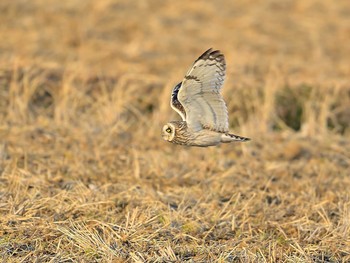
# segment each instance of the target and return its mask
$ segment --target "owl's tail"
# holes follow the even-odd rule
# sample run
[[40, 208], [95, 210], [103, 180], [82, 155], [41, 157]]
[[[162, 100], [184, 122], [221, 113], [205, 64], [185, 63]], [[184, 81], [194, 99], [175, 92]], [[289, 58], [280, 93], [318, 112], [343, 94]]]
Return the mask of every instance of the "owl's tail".
[[236, 142], [234, 141], [239, 142], [243, 142], [251, 140], [250, 138], [244, 137], [237, 135], [226, 133], [227, 134], [223, 134], [221, 138], [221, 142], [225, 143]]

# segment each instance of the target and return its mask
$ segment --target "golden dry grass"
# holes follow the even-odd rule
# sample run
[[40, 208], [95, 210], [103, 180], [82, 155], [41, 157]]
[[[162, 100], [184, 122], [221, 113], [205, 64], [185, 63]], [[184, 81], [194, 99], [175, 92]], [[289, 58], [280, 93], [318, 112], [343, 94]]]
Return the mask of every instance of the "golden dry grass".
[[[253, 1], [134, 1], [50, 0], [14, 1], [4, 0], [0, 5], [0, 258], [8, 262], [350, 262], [350, 95], [350, 5], [347, 0]], [[233, 132], [253, 138], [250, 143], [225, 145], [209, 148], [188, 148], [165, 143], [160, 136], [160, 129], [165, 122], [178, 118], [168, 105], [171, 88], [181, 79], [193, 60], [209, 47], [220, 49], [226, 55], [228, 68], [224, 94], [230, 113], [230, 124]]]

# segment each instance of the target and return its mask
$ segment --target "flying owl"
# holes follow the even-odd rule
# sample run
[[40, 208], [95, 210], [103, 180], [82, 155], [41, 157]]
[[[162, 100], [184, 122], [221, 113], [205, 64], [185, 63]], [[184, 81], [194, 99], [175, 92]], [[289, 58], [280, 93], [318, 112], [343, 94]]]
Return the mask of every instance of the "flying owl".
[[183, 145], [204, 147], [217, 145], [221, 143], [240, 142], [247, 141], [251, 139], [229, 133], [229, 128], [227, 107], [220, 93], [225, 77], [226, 64], [224, 56], [220, 51], [209, 49], [200, 56], [194, 63], [181, 82], [175, 86], [172, 92], [170, 103], [171, 107], [181, 116], [182, 121], [172, 121], [163, 126], [162, 132], [162, 136], [164, 140], [177, 144]]

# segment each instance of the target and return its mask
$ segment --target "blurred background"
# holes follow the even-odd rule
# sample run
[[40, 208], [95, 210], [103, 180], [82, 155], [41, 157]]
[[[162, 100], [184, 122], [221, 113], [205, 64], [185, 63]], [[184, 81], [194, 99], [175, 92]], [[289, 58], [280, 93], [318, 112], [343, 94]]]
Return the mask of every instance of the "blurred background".
[[[350, 4], [348, 0], [330, 0], [178, 1], [74, 0], [68, 1], [46, 0], [1, 0], [0, 5], [0, 162], [1, 233], [6, 239], [0, 246], [2, 256], [23, 259], [111, 260], [185, 260], [187, 255], [196, 260], [232, 259], [232, 252], [241, 261], [270, 259], [274, 262], [281, 260], [349, 260], [349, 251], [350, 125]], [[160, 135], [162, 127], [166, 122], [180, 118], [169, 106], [171, 90], [182, 78], [197, 57], [211, 47], [222, 51], [226, 58], [227, 76], [223, 91], [229, 112], [230, 126], [233, 133], [253, 138], [251, 142], [202, 149], [177, 146], [163, 141]], [[163, 241], [149, 247], [147, 236], [152, 235], [154, 239]], [[190, 241], [183, 236], [172, 243], [176, 235], [192, 236]]]
[[[26, 72], [30, 82], [44, 77], [42, 73], [30, 73], [51, 68], [57, 79], [50, 79], [51, 87], [32, 87], [26, 104], [18, 107], [25, 111], [31, 107], [41, 107], [42, 93], [46, 93], [46, 100], [52, 99], [53, 108], [57, 107], [61, 84], [54, 84], [68, 75], [66, 82], [78, 75], [85, 79], [77, 92], [71, 84], [66, 88], [72, 98], [75, 92], [83, 93], [89, 81], [92, 92], [97, 90], [102, 78], [106, 78], [114, 84], [104, 84], [113, 90], [119, 87], [111, 102], [115, 106], [124, 102], [144, 116], [148, 111], [157, 117], [151, 120], [159, 125], [172, 115], [168, 103], [171, 89], [183, 76], [196, 58], [210, 47], [221, 50], [227, 58], [227, 78], [224, 94], [231, 112], [231, 125], [237, 125], [241, 122], [250, 122], [247, 128], [261, 131], [289, 128], [297, 132], [302, 129], [309, 134], [314, 135], [330, 130], [344, 134], [349, 124], [350, 117], [348, 76], [350, 72], [350, 45], [347, 44], [350, 38], [350, 7], [347, 1], [255, 1], [217, 2], [197, 1], [193, 2], [149, 1], [80, 1], [4, 1], [0, 4], [1, 20], [1, 63], [4, 69]], [[102, 114], [104, 123], [107, 119], [115, 119], [123, 110], [120, 104], [120, 110], [109, 111], [107, 115]], [[21, 118], [35, 118], [39, 114], [28, 112], [21, 112]], [[67, 110], [72, 111], [83, 104], [79, 98]], [[2, 92], [2, 104], [7, 100], [6, 93]]]
[[[158, 125], [172, 117], [168, 102], [171, 89], [183, 76], [196, 58], [208, 48], [220, 49], [227, 58], [227, 78], [224, 94], [232, 114], [230, 121], [233, 126], [247, 123], [247, 129], [260, 132], [288, 128], [314, 135], [330, 130], [344, 135], [349, 124], [349, 62], [350, 46], [346, 43], [350, 40], [349, 17], [350, 8], [347, 1], [248, 1], [244, 3], [221, 1], [216, 2], [198, 1], [191, 2], [151, 1], [130, 2], [126, 1], [55, 1], [18, 1], [4, 1], [0, 4], [1, 20], [1, 63], [4, 69], [25, 73], [29, 80], [28, 102], [23, 102], [17, 98], [10, 110], [22, 112], [20, 118], [34, 119], [43, 113], [31, 112], [31, 107], [40, 107], [45, 92], [47, 110], [56, 111], [61, 94], [59, 81], [81, 81], [78, 92], [69, 84], [66, 89], [71, 100], [88, 89], [86, 82], [93, 86], [89, 89], [97, 93], [101, 78], [106, 78], [105, 85], [118, 94], [111, 98], [112, 107], [121, 107], [102, 115], [102, 123], [115, 118], [125, 110], [121, 104], [125, 103], [143, 115], [149, 111], [157, 117], [151, 120]], [[56, 78], [49, 78], [52, 87], [33, 85], [34, 79], [46, 78], [43, 72], [49, 69]], [[60, 108], [60, 115], [68, 114], [85, 102], [80, 97], [68, 109]], [[2, 88], [2, 104], [6, 103], [8, 99], [5, 83]], [[3, 112], [9, 108], [2, 107]], [[1, 81], [6, 82], [4, 75]]]

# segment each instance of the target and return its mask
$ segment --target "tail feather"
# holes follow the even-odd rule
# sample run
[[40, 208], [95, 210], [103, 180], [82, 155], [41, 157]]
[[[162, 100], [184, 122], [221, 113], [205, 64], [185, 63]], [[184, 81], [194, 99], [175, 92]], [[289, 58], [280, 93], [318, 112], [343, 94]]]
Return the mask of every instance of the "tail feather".
[[238, 142], [242, 142], [249, 141], [252, 139], [245, 137], [244, 137], [237, 135], [227, 133], [222, 135], [222, 142], [227, 143], [236, 141]]

